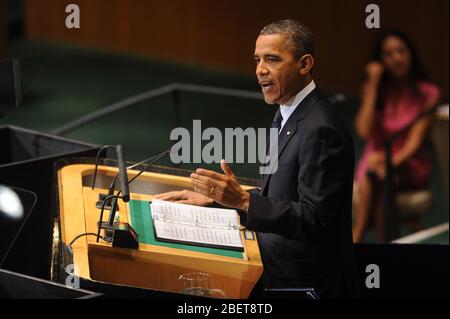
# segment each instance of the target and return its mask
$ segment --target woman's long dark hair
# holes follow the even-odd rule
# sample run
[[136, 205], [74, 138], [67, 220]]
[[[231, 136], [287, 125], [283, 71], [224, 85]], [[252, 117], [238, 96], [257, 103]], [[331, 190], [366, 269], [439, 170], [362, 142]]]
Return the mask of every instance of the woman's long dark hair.
[[[380, 34], [374, 45], [371, 61], [377, 61], [382, 63], [383, 45], [387, 38], [393, 36], [399, 38], [406, 46], [410, 53], [411, 59], [409, 72], [407, 76], [407, 82], [415, 95], [419, 98], [423, 98], [419, 90], [418, 83], [420, 81], [430, 81], [428, 76], [424, 69], [415, 47], [409, 37], [401, 31], [397, 30], [389, 30]], [[394, 80], [391, 74], [386, 69], [379, 82], [377, 98], [377, 109], [382, 110], [386, 102], [387, 90], [389, 86]]]

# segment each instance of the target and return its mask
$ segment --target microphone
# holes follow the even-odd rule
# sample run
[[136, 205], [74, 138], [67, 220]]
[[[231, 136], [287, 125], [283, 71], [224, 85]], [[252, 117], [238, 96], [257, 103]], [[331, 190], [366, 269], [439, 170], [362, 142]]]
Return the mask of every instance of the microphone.
[[115, 216], [118, 209], [118, 205], [117, 201], [119, 197], [120, 193], [122, 193], [122, 196], [120, 196], [123, 202], [127, 202], [130, 200], [130, 196], [129, 191], [127, 169], [125, 165], [126, 161], [125, 162], [124, 148], [120, 143], [116, 147], [116, 152], [119, 169], [119, 173], [115, 176], [111, 184], [109, 189], [108, 196], [114, 194], [115, 183], [118, 176], [120, 180], [120, 190], [116, 196], [111, 196], [111, 201], [110, 203], [111, 207], [109, 216], [105, 231], [105, 238], [109, 239], [113, 236], [114, 222]]
[[[170, 154], [170, 149], [167, 150], [157, 155], [135, 164], [128, 167], [125, 166], [126, 162], [125, 159], [123, 146], [119, 144], [116, 148], [117, 157], [119, 169], [119, 173], [114, 178], [110, 185], [108, 194], [104, 199], [101, 206], [100, 222], [98, 222], [97, 239], [97, 243], [100, 237], [100, 230], [105, 228], [105, 235], [103, 239], [108, 242], [112, 242], [113, 247], [131, 248], [136, 249], [139, 247], [138, 235], [129, 224], [117, 224], [114, 222], [116, 211], [118, 207], [117, 202], [119, 198], [126, 202], [130, 201], [129, 184], [132, 182], [156, 162], [166, 155]], [[132, 179], [128, 180], [127, 169], [131, 169], [147, 162], [149, 162]], [[107, 222], [102, 222], [105, 203], [109, 200], [111, 200], [111, 208], [109, 217]], [[120, 189], [115, 196], [114, 193], [115, 184], [117, 177], [120, 177]], [[95, 185], [95, 179], [92, 185]]]
[[[133, 182], [136, 179], [145, 171], [149, 168], [156, 162], [165, 156], [169, 154], [170, 154], [170, 149], [167, 150], [149, 159], [147, 159], [151, 161], [135, 175], [128, 183], [129, 184]], [[129, 168], [133, 168], [145, 162], [142, 162], [129, 167]], [[146, 162], [147, 160], [144, 161]]]
[[130, 199], [129, 189], [128, 184], [128, 177], [125, 164], [126, 163], [125, 159], [124, 150], [123, 146], [120, 143], [116, 148], [117, 157], [118, 161], [119, 169], [120, 182], [122, 195], [122, 200], [127, 203]]

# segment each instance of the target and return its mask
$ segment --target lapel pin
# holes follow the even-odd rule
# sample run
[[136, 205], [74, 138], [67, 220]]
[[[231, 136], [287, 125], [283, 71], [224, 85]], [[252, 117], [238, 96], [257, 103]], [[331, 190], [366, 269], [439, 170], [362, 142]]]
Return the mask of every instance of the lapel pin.
[[286, 134], [289, 135], [291, 134], [291, 131], [287, 131]]

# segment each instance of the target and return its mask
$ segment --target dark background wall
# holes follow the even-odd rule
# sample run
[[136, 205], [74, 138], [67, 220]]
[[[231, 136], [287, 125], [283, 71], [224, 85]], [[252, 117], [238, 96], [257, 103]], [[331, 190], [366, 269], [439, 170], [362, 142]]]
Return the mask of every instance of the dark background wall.
[[6, 53], [7, 49], [6, 44], [7, 46], [7, 39], [6, 24], [7, 26], [6, 19], [6, 4], [5, 0], [0, 0], [0, 59], [2, 59], [6, 57]]
[[[24, 7], [27, 38], [79, 44], [93, 47], [146, 55], [167, 60], [198, 65], [250, 75], [254, 72], [253, 53], [255, 40], [260, 29], [270, 21], [285, 18], [298, 19], [310, 27], [316, 35], [318, 50], [316, 76], [322, 86], [335, 90], [357, 93], [363, 68], [368, 58], [377, 30], [365, 28], [365, 6], [370, 3], [377, 3], [381, 8], [381, 28], [400, 28], [411, 36], [431, 77], [443, 90], [444, 100], [448, 100], [448, 0], [408, 0], [386, 1], [324, 0], [316, 1], [294, 0], [275, 1], [269, 0], [234, 0], [220, 1], [198, 0], [132, 0], [26, 0]], [[65, 29], [65, 6], [70, 3], [77, 3], [81, 10], [81, 29]]]

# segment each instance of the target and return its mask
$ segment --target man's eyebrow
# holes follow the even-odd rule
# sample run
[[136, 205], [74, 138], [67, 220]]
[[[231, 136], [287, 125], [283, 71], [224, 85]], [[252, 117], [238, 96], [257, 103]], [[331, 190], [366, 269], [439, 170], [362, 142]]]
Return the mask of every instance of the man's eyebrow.
[[[273, 54], [267, 54], [263, 55], [263, 58], [275, 58], [280, 59], [281, 57], [277, 55]], [[260, 58], [260, 56], [256, 54], [254, 54], [254, 58]]]
[[266, 58], [280, 58], [280, 56], [273, 54], [267, 54], [263, 56]]

